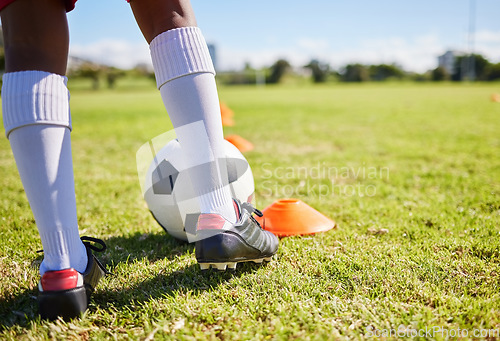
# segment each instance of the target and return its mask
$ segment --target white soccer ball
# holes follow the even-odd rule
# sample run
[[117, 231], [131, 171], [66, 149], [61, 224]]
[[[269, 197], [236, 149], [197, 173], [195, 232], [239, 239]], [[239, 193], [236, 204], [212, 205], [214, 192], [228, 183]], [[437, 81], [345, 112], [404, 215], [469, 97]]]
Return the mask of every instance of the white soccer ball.
[[[197, 220], [200, 213], [200, 208], [187, 171], [184, 166], [182, 151], [178, 140], [174, 139], [165, 145], [156, 155], [149, 167], [145, 177], [145, 185], [144, 198], [153, 216], [164, 230], [173, 237], [186, 241], [193, 241], [195, 237], [195, 229]], [[253, 174], [247, 161], [240, 151], [231, 143], [224, 139], [224, 145], [226, 156], [226, 162], [230, 188], [232, 196], [242, 202], [252, 202], [255, 188]]]

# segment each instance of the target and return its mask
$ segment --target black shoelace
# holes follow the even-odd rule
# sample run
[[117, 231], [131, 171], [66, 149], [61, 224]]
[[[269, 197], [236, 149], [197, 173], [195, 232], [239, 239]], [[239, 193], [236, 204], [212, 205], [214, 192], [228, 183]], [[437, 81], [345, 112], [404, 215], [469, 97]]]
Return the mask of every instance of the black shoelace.
[[[105, 242], [100, 239], [87, 236], [83, 236], [79, 239], [81, 239], [84, 245], [90, 249], [95, 252], [103, 252], [105, 251], [107, 247], [105, 243]], [[104, 271], [106, 275], [111, 275], [112, 273], [108, 271], [98, 259], [94, 255], [94, 260], [103, 271]], [[97, 243], [100, 247], [96, 246]]]
[[[83, 236], [80, 238], [85, 246], [95, 252], [103, 252], [105, 251], [107, 247], [104, 241], [100, 239], [92, 237], [87, 236]], [[112, 274], [112, 273], [108, 271], [100, 261], [95, 257], [93, 257], [94, 259], [97, 263], [100, 268], [104, 271], [106, 275], [108, 275]], [[43, 249], [39, 250], [37, 250], [37, 253], [42, 253]], [[100, 246], [96, 246], [96, 244], [98, 245]]]
[[[250, 217], [252, 221], [256, 223], [261, 229], [264, 229], [264, 227], [260, 225], [260, 223], [256, 220], [252, 214], [254, 214], [258, 216], [259, 217], [263, 217], [263, 213], [259, 210], [255, 208], [252, 204], [247, 202], [243, 202], [242, 204], [241, 202], [241, 208], [244, 209], [250, 213]], [[265, 224], [265, 219], [263, 224], [264, 226]]]
[[[96, 252], [103, 252], [105, 251], [107, 247], [105, 243], [101, 239], [85, 236], [83, 236], [80, 238], [84, 244], [92, 250]], [[100, 245], [100, 248], [94, 245], [97, 244]], [[92, 244], [93, 243], [94, 243], [96, 244]]]

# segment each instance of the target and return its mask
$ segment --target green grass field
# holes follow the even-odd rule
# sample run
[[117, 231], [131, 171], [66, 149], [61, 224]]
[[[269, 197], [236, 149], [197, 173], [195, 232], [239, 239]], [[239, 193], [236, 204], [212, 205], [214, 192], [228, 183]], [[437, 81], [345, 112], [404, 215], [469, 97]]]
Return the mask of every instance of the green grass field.
[[256, 149], [245, 154], [255, 175], [257, 203], [261, 209], [282, 197], [297, 197], [336, 221], [337, 229], [311, 236], [282, 238], [276, 260], [265, 266], [241, 264], [235, 273], [202, 273], [196, 263], [193, 246], [175, 241], [155, 223], [142, 199], [136, 170], [135, 153], [148, 140], [172, 128], [157, 91], [152, 87], [95, 92], [75, 90], [71, 99], [74, 130], [72, 136], [80, 233], [105, 239], [109, 248], [101, 257], [113, 273], [100, 284], [87, 314], [77, 321], [48, 323], [37, 318], [36, 291], [41, 244], [6, 138], [0, 138], [0, 241], [0, 339], [185, 339], [245, 339], [310, 340], [367, 338], [385, 333], [394, 338], [418, 335], [423, 339], [460, 335], [500, 338], [500, 104], [490, 101], [491, 94], [500, 92], [500, 84], [393, 84], [381, 84], [263, 87], [220, 87], [220, 97], [235, 113], [236, 126], [224, 129], [226, 134], [238, 134], [254, 143]]

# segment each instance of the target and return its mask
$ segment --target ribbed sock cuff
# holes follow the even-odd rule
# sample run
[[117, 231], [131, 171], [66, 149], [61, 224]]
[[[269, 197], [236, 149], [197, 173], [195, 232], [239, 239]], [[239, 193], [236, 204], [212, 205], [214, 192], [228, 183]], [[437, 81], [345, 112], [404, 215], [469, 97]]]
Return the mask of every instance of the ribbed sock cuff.
[[23, 126], [35, 124], [44, 124], [59, 125], [67, 127], [71, 130], [71, 121], [69, 105], [69, 92], [67, 88], [67, 78], [63, 76], [42, 71], [22, 71], [3, 74], [2, 97], [3, 122], [7, 138], [12, 130]]
[[74, 229], [70, 230], [39, 231], [43, 247], [44, 259], [40, 267], [40, 274], [42, 275], [47, 271], [60, 270], [69, 268], [73, 268], [82, 274], [85, 270], [87, 265], [87, 251], [78, 234], [78, 229]]
[[156, 78], [158, 89], [167, 82], [173, 79], [186, 75], [196, 73], [211, 73], [215, 75], [215, 70], [209, 52], [208, 47], [199, 27], [182, 27], [184, 28], [173, 29], [162, 33], [155, 37], [150, 45], [150, 51]]
[[236, 223], [236, 215], [233, 203], [231, 192], [228, 185], [213, 189], [208, 193], [198, 195], [200, 206], [201, 213], [216, 213], [222, 215], [224, 218], [232, 223]]

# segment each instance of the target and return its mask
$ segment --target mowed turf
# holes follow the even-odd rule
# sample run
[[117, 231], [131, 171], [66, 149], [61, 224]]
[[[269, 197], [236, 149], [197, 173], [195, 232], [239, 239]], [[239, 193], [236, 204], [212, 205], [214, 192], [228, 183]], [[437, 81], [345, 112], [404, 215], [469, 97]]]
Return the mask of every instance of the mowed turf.
[[94, 92], [79, 90], [71, 94], [73, 125], [72, 139], [80, 233], [104, 239], [109, 247], [101, 258], [113, 274], [102, 281], [85, 316], [74, 321], [50, 323], [37, 318], [36, 291], [41, 244], [6, 138], [0, 138], [0, 338], [11, 339], [226, 339], [309, 339], [368, 338], [386, 333], [394, 338], [418, 334], [423, 338], [445, 339], [447, 335], [498, 336], [500, 321], [500, 105], [490, 100], [491, 94], [500, 92], [500, 84], [393, 84], [258, 87], [220, 87], [220, 98], [235, 112], [235, 127], [225, 127], [225, 134], [237, 134], [254, 143], [255, 150], [245, 153], [255, 176], [257, 204], [260, 209], [283, 197], [299, 198], [335, 221], [339, 227], [328, 232], [310, 236], [282, 238], [278, 254], [269, 265], [240, 264], [235, 273], [201, 273], [194, 256], [194, 247], [171, 239], [153, 220], [142, 198], [136, 170], [135, 155], [142, 143], [172, 128], [156, 90], [147, 88]]

